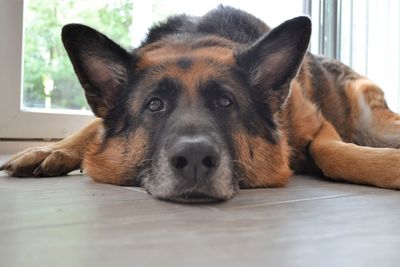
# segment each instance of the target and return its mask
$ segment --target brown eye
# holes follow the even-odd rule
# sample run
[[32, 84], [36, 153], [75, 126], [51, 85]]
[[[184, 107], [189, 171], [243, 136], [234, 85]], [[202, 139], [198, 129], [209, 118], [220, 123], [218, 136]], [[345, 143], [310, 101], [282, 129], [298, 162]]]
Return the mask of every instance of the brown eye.
[[217, 102], [217, 106], [220, 107], [226, 108], [232, 105], [232, 103], [231, 99], [225, 96], [223, 96], [219, 98]]
[[162, 110], [164, 107], [164, 103], [158, 98], [153, 98], [147, 103], [146, 108], [152, 112], [156, 112]]

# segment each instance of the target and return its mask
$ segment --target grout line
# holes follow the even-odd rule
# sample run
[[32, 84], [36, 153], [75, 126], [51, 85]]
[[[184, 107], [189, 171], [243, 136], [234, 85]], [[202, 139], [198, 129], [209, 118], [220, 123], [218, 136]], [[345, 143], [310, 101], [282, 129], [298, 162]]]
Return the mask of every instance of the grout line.
[[329, 196], [319, 197], [306, 198], [290, 200], [282, 201], [269, 202], [265, 203], [261, 203], [246, 205], [239, 205], [235, 207], [237, 208], [245, 208], [261, 206], [270, 206], [284, 204], [288, 204], [293, 203], [310, 201], [317, 200], [331, 199], [336, 198], [349, 197], [357, 195], [361, 195], [359, 194], [356, 193], [352, 194], [346, 194]]
[[143, 189], [142, 189], [134, 187], [123, 187], [126, 189], [142, 193], [149, 194]]

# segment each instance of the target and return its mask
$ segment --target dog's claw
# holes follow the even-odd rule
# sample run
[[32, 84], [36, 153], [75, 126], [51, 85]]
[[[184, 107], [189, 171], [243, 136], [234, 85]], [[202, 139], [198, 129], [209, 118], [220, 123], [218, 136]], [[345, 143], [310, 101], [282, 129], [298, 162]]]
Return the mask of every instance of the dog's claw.
[[0, 166], [0, 171], [11, 171], [11, 164], [10, 163], [6, 163]]
[[33, 176], [37, 177], [41, 176], [42, 172], [42, 170], [41, 166], [38, 166], [33, 172]]
[[7, 166], [6, 164], [2, 164], [0, 167], [0, 171], [6, 170], [7, 169], [6, 165]]

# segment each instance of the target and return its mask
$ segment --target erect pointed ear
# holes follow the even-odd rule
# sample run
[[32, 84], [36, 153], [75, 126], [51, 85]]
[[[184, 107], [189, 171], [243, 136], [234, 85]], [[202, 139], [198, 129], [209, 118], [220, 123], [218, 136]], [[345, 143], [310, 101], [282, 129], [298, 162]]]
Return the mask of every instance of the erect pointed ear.
[[283, 23], [265, 35], [243, 50], [237, 52], [236, 57], [237, 64], [241, 67], [248, 73], [251, 85], [264, 96], [269, 97], [273, 104], [280, 106], [288, 95], [290, 82], [296, 75], [305, 53], [308, 47], [311, 31], [311, 22], [309, 18], [305, 17], [297, 17]]
[[132, 63], [133, 59], [131, 55], [117, 44], [99, 32], [89, 27], [78, 24], [68, 24], [62, 28], [62, 40], [65, 48], [72, 63], [79, 80], [84, 89], [87, 100], [95, 115], [101, 117], [105, 117], [107, 113], [113, 106], [120, 91], [125, 88], [128, 78], [128, 70]]

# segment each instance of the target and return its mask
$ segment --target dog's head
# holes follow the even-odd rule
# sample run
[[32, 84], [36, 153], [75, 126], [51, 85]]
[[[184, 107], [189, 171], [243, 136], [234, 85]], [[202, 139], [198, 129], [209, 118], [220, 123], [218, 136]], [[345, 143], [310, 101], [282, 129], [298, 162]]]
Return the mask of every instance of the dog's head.
[[281, 108], [289, 92], [290, 83], [297, 72], [307, 48], [310, 34], [310, 22], [308, 18], [300, 17], [283, 23], [251, 44], [236, 44], [222, 37], [191, 34], [170, 35], [129, 53], [102, 34], [86, 26], [75, 24], [66, 25], [61, 36], [76, 73], [84, 89], [87, 100], [96, 116], [103, 118], [104, 130], [93, 141], [84, 161], [85, 169], [95, 180], [118, 184], [139, 183], [154, 197], [175, 201], [192, 202], [223, 200], [231, 198], [239, 187], [279, 186], [285, 184], [290, 175], [288, 150], [284, 132], [280, 130], [276, 115]]

